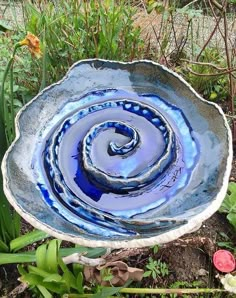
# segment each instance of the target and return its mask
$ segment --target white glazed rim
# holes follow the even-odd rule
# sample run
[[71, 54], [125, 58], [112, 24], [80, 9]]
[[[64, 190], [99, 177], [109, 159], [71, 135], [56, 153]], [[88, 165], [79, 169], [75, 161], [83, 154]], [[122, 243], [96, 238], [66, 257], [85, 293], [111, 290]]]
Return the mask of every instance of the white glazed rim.
[[[181, 76], [164, 66], [149, 60], [140, 60], [129, 62], [123, 62], [100, 59], [85, 59], [77, 62], [72, 65], [63, 79], [47, 87], [43, 90], [20, 110], [16, 116], [15, 120], [16, 134], [16, 138], [6, 152], [3, 158], [1, 167], [3, 176], [3, 186], [4, 192], [9, 202], [20, 215], [23, 218], [36, 228], [43, 231], [56, 238], [85, 246], [92, 247], [128, 248], [151, 246], [170, 242], [182, 236], [187, 233], [189, 233], [201, 226], [202, 222], [214, 214], [219, 209], [227, 191], [228, 183], [230, 175], [233, 156], [232, 141], [231, 131], [226, 118], [221, 108], [217, 104], [208, 101], [202, 98]], [[97, 61], [127, 65], [130, 65], [138, 63], [148, 63], [161, 68], [180, 80], [198, 99], [206, 103], [215, 107], [224, 120], [224, 124], [227, 130], [228, 144], [228, 155], [226, 168], [222, 183], [221, 189], [215, 197], [210, 205], [206, 209], [190, 219], [188, 223], [179, 227], [159, 235], [147, 238], [141, 238], [129, 240], [91, 240], [69, 234], [65, 234], [40, 221], [34, 216], [24, 211], [22, 207], [18, 205], [8, 185], [7, 170], [7, 160], [9, 155], [14, 148], [16, 142], [21, 137], [19, 129], [19, 119], [24, 110], [43, 93], [53, 86], [62, 84], [61, 83], [65, 80], [72, 69], [80, 64], [93, 62]]]

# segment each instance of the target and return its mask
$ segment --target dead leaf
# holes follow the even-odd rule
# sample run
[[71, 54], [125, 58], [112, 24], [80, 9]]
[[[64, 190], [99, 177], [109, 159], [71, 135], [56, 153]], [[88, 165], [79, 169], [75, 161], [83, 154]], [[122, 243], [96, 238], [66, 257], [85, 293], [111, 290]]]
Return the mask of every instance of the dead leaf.
[[[123, 286], [128, 280], [141, 281], [143, 276], [144, 271], [143, 270], [138, 268], [130, 267], [125, 263], [121, 261], [116, 261], [114, 262], [107, 262], [105, 265], [96, 267], [85, 266], [84, 268], [84, 272], [85, 280], [91, 282], [96, 282], [102, 285], [103, 286], [108, 286], [112, 284], [114, 286]], [[104, 269], [109, 269], [109, 273], [113, 276], [109, 281], [104, 279], [103, 275]]]

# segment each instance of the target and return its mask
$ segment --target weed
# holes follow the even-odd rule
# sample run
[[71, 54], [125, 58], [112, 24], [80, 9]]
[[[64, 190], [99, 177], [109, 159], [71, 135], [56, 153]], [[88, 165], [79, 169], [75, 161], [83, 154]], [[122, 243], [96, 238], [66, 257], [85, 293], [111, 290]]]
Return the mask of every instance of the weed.
[[96, 0], [92, 1], [79, 1], [75, 0], [65, 1], [59, 0], [56, 5], [52, 1], [43, 2], [38, 6], [28, 3], [24, 3], [25, 29], [43, 37], [47, 53], [47, 84], [54, 82], [61, 78], [72, 64], [78, 60], [90, 58], [100, 58], [116, 60], [132, 60], [137, 57], [141, 57], [144, 44], [140, 37], [140, 29], [134, 27], [133, 22], [134, 8], [125, 4], [123, 0], [117, 1], [113, 0], [101, 1]]
[[[202, 286], [202, 282], [198, 281], [194, 281], [190, 283], [191, 282], [181, 281], [176, 281], [176, 282], [170, 285], [171, 290], [172, 289], [177, 288], [181, 289], [184, 288], [197, 288], [201, 286]], [[176, 294], [170, 294], [169, 298], [176, 298], [179, 296]], [[189, 298], [192, 297], [186, 294], [183, 294], [182, 298]], [[161, 297], [161, 298], [165, 298], [168, 297], [164, 295], [162, 296]], [[203, 296], [197, 296], [200, 298]]]
[[101, 277], [103, 281], [111, 281], [114, 276], [113, 275], [111, 271], [111, 268], [103, 268], [101, 271]]
[[[229, 96], [228, 85], [228, 80], [226, 75], [218, 76], [219, 70], [212, 68], [211, 63], [214, 60], [214, 65], [220, 69], [225, 69], [226, 65], [226, 62], [221, 53], [218, 49], [214, 48], [206, 49], [201, 56], [199, 63], [194, 64], [187, 64], [186, 68], [182, 67], [182, 73], [187, 81], [202, 95], [209, 100], [225, 100]], [[209, 75], [213, 73], [217, 74], [215, 76]]]
[[146, 269], [147, 269], [144, 273], [143, 277], [147, 277], [151, 276], [154, 280], [155, 279], [158, 277], [164, 277], [168, 275], [169, 273], [168, 267], [166, 263], [162, 262], [159, 260], [154, 260], [150, 257], [148, 260], [148, 264], [146, 265]]
[[151, 247], [152, 250], [154, 254], [157, 254], [159, 250], [159, 246], [157, 245], [155, 245]]
[[227, 194], [221, 206], [219, 211], [227, 214], [227, 218], [231, 225], [236, 229], [236, 183], [232, 182], [229, 183]]
[[[39, 297], [61, 297], [68, 297], [74, 294], [83, 295], [84, 293], [83, 266], [74, 263], [72, 267], [68, 267], [62, 260], [62, 255], [68, 254], [81, 251], [86, 251], [84, 247], [80, 247], [60, 249], [61, 241], [56, 239], [54, 239], [45, 244], [39, 246], [36, 251], [35, 256], [36, 266], [30, 265], [26, 267], [23, 265], [18, 265], [18, 270], [21, 276], [20, 281], [28, 284], [31, 290]], [[101, 287], [96, 297], [107, 297], [117, 292], [122, 288], [105, 288]], [[105, 251], [105, 249], [96, 248], [94, 249], [90, 249], [90, 253], [87, 254], [88, 257], [95, 257]]]

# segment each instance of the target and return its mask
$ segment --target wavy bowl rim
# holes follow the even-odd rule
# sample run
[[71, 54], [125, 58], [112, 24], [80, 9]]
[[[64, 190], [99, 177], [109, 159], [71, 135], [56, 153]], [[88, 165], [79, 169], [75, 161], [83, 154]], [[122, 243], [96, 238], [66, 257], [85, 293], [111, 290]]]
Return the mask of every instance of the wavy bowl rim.
[[[223, 111], [219, 105], [213, 102], [209, 102], [199, 95], [188, 82], [187, 82], [178, 74], [165, 66], [151, 60], [143, 59], [130, 62], [126, 62], [94, 58], [95, 59], [85, 59], [75, 62], [69, 69], [63, 78], [57, 82], [50, 85], [45, 88], [34, 97], [25, 105], [20, 109], [15, 118], [16, 137], [6, 152], [1, 163], [1, 167], [3, 178], [3, 189], [7, 199], [20, 216], [34, 227], [56, 238], [84, 246], [93, 247], [127, 248], [151, 246], [158, 244], [163, 244], [177, 239], [185, 234], [190, 233], [200, 227], [203, 222], [214, 214], [219, 209], [227, 191], [228, 183], [231, 171], [231, 167], [233, 158], [232, 137], [229, 125]], [[159, 235], [145, 238], [140, 238], [129, 240], [92, 240], [70, 234], [65, 234], [53, 228], [39, 220], [34, 216], [25, 211], [20, 205], [18, 205], [8, 185], [7, 168], [7, 160], [9, 156], [14, 149], [16, 142], [20, 139], [21, 135], [19, 128], [19, 120], [24, 111], [45, 92], [55, 86], [60, 85], [68, 78], [72, 69], [84, 63], [91, 63], [97, 61], [120, 65], [129, 65], [143, 63], [152, 64], [155, 68], [156, 66], [166, 71], [181, 81], [198, 99], [207, 104], [214, 106], [224, 120], [224, 124], [227, 131], [228, 147], [228, 154], [224, 176], [220, 190], [212, 200], [212, 203], [203, 211], [192, 217], [188, 222], [188, 223]]]

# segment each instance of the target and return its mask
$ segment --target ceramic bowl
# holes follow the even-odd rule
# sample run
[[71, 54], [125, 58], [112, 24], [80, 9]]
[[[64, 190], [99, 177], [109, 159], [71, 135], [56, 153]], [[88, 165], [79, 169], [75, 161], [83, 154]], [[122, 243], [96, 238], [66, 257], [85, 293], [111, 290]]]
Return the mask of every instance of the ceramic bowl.
[[225, 117], [219, 106], [200, 97], [180, 76], [163, 66], [146, 60], [127, 63], [93, 59], [80, 61], [73, 65], [65, 77], [59, 82], [48, 87], [40, 93], [20, 111], [16, 118], [16, 139], [5, 155], [2, 165], [5, 193], [9, 201], [20, 215], [35, 227], [44, 231], [55, 237], [88, 246], [119, 247], [140, 247], [169, 242], [197, 228], [219, 208], [226, 193], [232, 160], [231, 133]]

